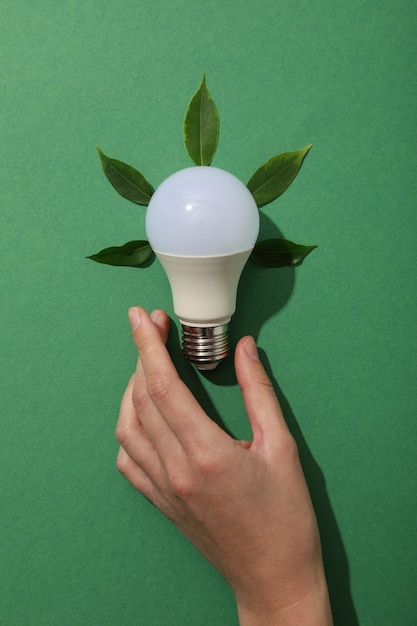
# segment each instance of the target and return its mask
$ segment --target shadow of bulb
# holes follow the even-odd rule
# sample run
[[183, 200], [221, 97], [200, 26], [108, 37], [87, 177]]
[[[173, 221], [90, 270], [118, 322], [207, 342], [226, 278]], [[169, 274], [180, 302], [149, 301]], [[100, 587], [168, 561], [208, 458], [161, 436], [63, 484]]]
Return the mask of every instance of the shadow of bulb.
[[237, 289], [241, 273], [256, 241], [259, 230], [259, 212], [253, 197], [244, 184], [230, 173], [220, 169], [206, 166], [196, 166], [177, 172], [164, 181], [154, 193], [148, 206], [146, 217], [146, 229], [148, 238], [167, 275], [172, 291], [174, 310], [182, 325], [183, 333], [183, 350], [186, 357], [202, 370], [212, 370], [228, 354], [228, 324], [235, 310]]

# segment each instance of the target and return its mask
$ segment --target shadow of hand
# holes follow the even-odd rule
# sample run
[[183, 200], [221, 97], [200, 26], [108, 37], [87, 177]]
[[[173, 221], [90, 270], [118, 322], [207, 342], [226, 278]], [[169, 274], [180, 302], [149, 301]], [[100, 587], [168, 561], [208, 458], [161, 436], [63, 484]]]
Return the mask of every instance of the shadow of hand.
[[[260, 349], [260, 355], [280, 403], [289, 428], [297, 444], [303, 469], [312, 499], [321, 535], [323, 557], [331, 600], [334, 622], [340, 626], [358, 626], [358, 621], [350, 589], [349, 567], [346, 552], [326, 488], [324, 475], [310, 450], [288, 402], [273, 375], [267, 356]], [[258, 268], [250, 261], [245, 267], [240, 283], [237, 301], [237, 314], [229, 327], [230, 356], [214, 371], [202, 374], [215, 384], [225, 386], [231, 386], [237, 384], [232, 357], [238, 340], [246, 334], [252, 335], [256, 341], [264, 323], [282, 309], [290, 299], [295, 283], [295, 268], [265, 269]], [[194, 367], [184, 360], [180, 350], [178, 332], [172, 323], [173, 332], [170, 333], [169, 346], [172, 357], [181, 377], [209, 416], [232, 436], [203, 386]], [[268, 217], [261, 213], [261, 230], [260, 239], [283, 236]]]
[[[297, 443], [301, 462], [316, 514], [321, 537], [323, 557], [331, 602], [334, 621], [338, 626], [360, 626], [357, 617], [350, 589], [349, 567], [346, 553], [342, 539], [327, 491], [324, 476], [308, 446], [288, 401], [282, 391], [274, 377], [267, 357], [263, 350], [259, 350], [261, 359], [279, 400], [285, 419], [292, 434]], [[180, 348], [178, 330], [173, 323], [167, 345], [176, 367], [181, 378], [190, 389], [206, 413], [224, 430], [233, 437], [203, 386], [198, 374], [192, 365], [183, 358]]]
[[340, 626], [359, 626], [358, 620], [350, 589], [350, 581], [348, 560], [342, 539], [327, 491], [324, 475], [309, 448], [288, 401], [274, 377], [268, 360], [263, 350], [260, 351], [261, 358], [278, 398], [288, 426], [297, 444], [301, 462], [313, 503], [317, 519], [321, 537], [323, 557], [332, 608], [334, 623]]
[[167, 343], [167, 347], [173, 362], [181, 379], [191, 391], [196, 399], [208, 415], [226, 432], [233, 437], [235, 437], [228, 428], [215, 407], [212, 400], [201, 383], [198, 372], [192, 364], [184, 358], [180, 344], [179, 332], [174, 320], [171, 319], [170, 330]]

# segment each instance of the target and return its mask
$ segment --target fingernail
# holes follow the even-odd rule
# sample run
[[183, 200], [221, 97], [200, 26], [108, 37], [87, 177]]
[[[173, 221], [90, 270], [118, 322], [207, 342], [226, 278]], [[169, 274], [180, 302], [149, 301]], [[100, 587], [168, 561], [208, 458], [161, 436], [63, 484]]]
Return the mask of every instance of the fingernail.
[[156, 323], [157, 323], [160, 317], [160, 311], [158, 310], [153, 310], [150, 316], [153, 322]]
[[128, 310], [128, 316], [131, 327], [132, 333], [136, 330], [140, 323], [140, 315], [138, 309], [134, 307], [133, 307]]
[[245, 349], [249, 357], [253, 360], [259, 361], [259, 357], [257, 348], [254, 340], [252, 337], [248, 337], [248, 338], [245, 343]]

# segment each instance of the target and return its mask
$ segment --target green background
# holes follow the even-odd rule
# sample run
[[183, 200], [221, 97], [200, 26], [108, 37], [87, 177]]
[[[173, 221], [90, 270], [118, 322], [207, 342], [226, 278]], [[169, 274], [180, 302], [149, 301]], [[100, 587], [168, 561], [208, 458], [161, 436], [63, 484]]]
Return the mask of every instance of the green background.
[[[126, 0], [116, 3], [82, 0], [2, 0], [0, 10], [1, 282], [1, 411], [0, 622], [9, 625], [237, 625], [233, 596], [223, 580], [180, 534], [120, 476], [114, 466], [117, 446], [113, 436], [122, 391], [136, 362], [125, 311], [130, 306], [163, 307], [173, 316], [168, 283], [156, 261], [146, 270], [101, 266], [83, 258], [105, 247], [144, 237], [144, 209], [119, 197], [104, 178], [94, 146], [139, 168], [155, 187], [177, 169], [191, 165], [182, 144], [182, 119], [204, 71], [221, 119], [220, 143], [213, 163], [247, 181], [256, 168], [276, 153], [313, 145], [299, 176], [283, 197], [263, 209], [262, 233], [273, 237], [278, 231], [295, 242], [319, 245], [300, 268], [281, 270], [246, 269], [240, 287], [237, 312], [231, 325], [232, 346], [244, 332], [256, 336], [299, 447], [319, 520], [336, 625], [411, 626], [416, 620], [416, 323], [416, 71], [416, 4], [411, 1], [259, 0], [250, 4], [233, 0]], [[237, 436], [247, 436], [248, 429], [230, 361], [210, 377], [202, 378], [182, 363], [175, 331], [169, 345], [188, 383], [214, 417], [218, 414]]]

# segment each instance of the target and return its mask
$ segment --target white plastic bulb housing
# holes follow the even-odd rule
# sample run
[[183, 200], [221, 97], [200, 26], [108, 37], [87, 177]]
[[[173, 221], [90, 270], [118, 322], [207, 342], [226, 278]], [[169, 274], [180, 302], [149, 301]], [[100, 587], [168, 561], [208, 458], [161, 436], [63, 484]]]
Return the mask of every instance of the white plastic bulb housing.
[[236, 307], [237, 288], [243, 268], [255, 244], [259, 230], [259, 212], [253, 196], [244, 184], [229, 172], [209, 166], [194, 166], [177, 172], [169, 177], [156, 189], [149, 203], [146, 216], [147, 237], [166, 273], [171, 287], [174, 309], [183, 327], [183, 350], [188, 359], [194, 362], [199, 369], [213, 369], [228, 353], [227, 326]]

